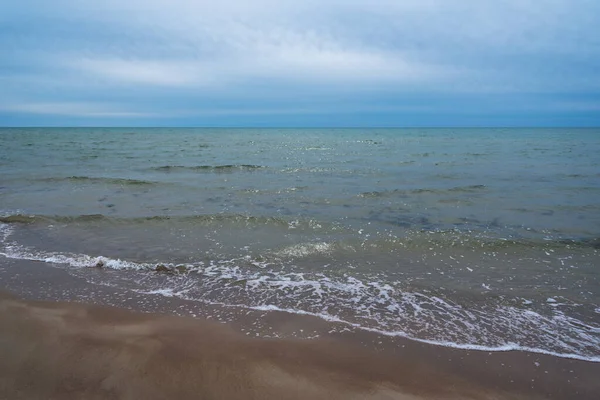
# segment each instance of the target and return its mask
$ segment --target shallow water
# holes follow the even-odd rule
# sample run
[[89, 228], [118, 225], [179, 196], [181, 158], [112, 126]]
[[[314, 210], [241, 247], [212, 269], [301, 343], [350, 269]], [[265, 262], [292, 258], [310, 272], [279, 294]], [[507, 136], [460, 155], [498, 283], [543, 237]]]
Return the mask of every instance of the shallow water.
[[337, 129], [93, 129], [0, 129], [0, 251], [5, 257], [33, 259], [63, 265], [75, 274], [97, 278], [87, 267], [98, 265], [124, 271], [104, 277], [107, 284], [160, 295], [179, 296], [200, 301], [313, 314], [366, 329], [460, 347], [500, 349], [518, 348], [600, 361], [600, 129]]

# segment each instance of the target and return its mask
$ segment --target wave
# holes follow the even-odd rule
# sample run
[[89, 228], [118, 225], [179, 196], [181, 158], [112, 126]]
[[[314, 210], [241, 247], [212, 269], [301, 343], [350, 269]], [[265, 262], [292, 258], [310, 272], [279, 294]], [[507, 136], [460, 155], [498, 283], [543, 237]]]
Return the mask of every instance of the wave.
[[207, 214], [172, 216], [119, 217], [108, 216], [103, 214], [75, 215], [71, 216], [51, 215], [34, 215], [20, 214], [0, 215], [0, 222], [5, 224], [48, 225], [56, 223], [65, 224], [90, 224], [96, 227], [103, 224], [122, 225], [166, 224], [176, 225], [180, 224], [185, 225], [208, 226], [228, 224], [239, 227], [253, 227], [264, 226], [276, 228], [281, 228], [298, 231], [304, 231], [337, 232], [345, 229], [336, 223], [327, 223], [311, 219], [304, 219], [300, 218], [290, 219], [268, 216], [256, 216], [241, 214], [219, 214]]
[[[236, 307], [260, 311], [273, 311], [301, 315], [307, 315], [322, 319], [329, 322], [338, 323], [360, 330], [366, 331], [389, 337], [400, 337], [423, 343], [444, 347], [454, 348], [464, 350], [468, 350], [490, 352], [498, 352], [519, 351], [531, 353], [542, 354], [557, 357], [592, 362], [600, 362], [600, 356], [584, 356], [580, 354], [572, 353], [559, 353], [538, 348], [518, 345], [513, 343], [494, 347], [474, 344], [464, 344], [446, 341], [427, 340], [412, 336], [403, 331], [394, 331], [392, 332], [370, 327], [366, 327], [325, 313], [313, 313], [300, 310], [279, 307], [271, 305], [265, 306], [260, 306], [232, 305]], [[146, 294], [159, 294], [168, 297], [178, 297], [186, 299], [184, 293], [178, 293], [170, 290]], [[232, 306], [226, 304], [218, 303], [212, 303], [223, 306]]]
[[[326, 270], [312, 272], [273, 268], [268, 263], [245, 258], [201, 261], [189, 264], [151, 263], [140, 263], [101, 256], [38, 251], [9, 241], [12, 227], [4, 223], [0, 228], [3, 246], [0, 255], [8, 258], [38, 261], [75, 268], [83, 274], [88, 267], [131, 271], [132, 290], [149, 294], [175, 296], [189, 300], [264, 311], [278, 311], [313, 316], [359, 329], [389, 336], [399, 336], [432, 344], [471, 350], [494, 351], [518, 350], [596, 362], [600, 362], [600, 326], [595, 326], [567, 315], [560, 307], [560, 298], [555, 296], [551, 304], [548, 300], [511, 299], [490, 297], [479, 302], [448, 297], [445, 293], [417, 289], [398, 282], [386, 282], [378, 275], [331, 275]], [[327, 251], [327, 248], [317, 247], [316, 251]], [[127, 280], [127, 274], [118, 278]], [[142, 280], [139, 273], [145, 274]]]
[[471, 193], [483, 191], [487, 188], [486, 185], [470, 185], [466, 186], [461, 186], [443, 189], [431, 188], [400, 189], [366, 192], [360, 193], [358, 197], [378, 197], [418, 195], [421, 194], [442, 194], [440, 195], [451, 193]]
[[489, 251], [511, 249], [561, 249], [584, 248], [600, 249], [600, 237], [540, 237], [498, 236], [484, 230], [474, 230], [469, 228], [480, 226], [484, 228], [490, 225], [467, 220], [469, 229], [407, 229], [401, 236], [371, 234], [368, 239], [362, 236], [361, 231], [340, 224], [305, 218], [291, 218], [218, 213], [210, 214], [166, 216], [124, 217], [109, 216], [102, 214], [76, 215], [71, 216], [14, 214], [0, 215], [0, 223], [9, 224], [40, 225], [61, 224], [89, 224], [95, 227], [103, 225], [122, 225], [167, 224], [175, 228], [178, 224], [202, 226], [229, 225], [242, 228], [269, 227], [299, 232], [308, 231], [335, 235], [334, 241], [313, 243], [309, 242], [295, 244], [289, 249], [279, 251], [297, 257], [311, 254], [311, 249], [325, 249], [329, 252], [355, 252], [371, 248], [383, 251], [406, 250], [426, 250], [432, 247], [440, 249], [460, 249]]
[[[301, 243], [286, 247], [273, 253], [273, 256], [278, 257], [290, 257], [297, 258], [306, 257], [318, 254], [330, 254], [336, 250], [340, 247], [338, 243], [322, 242], [310, 243]], [[347, 246], [346, 248], [351, 247], [352, 246]]]
[[413, 254], [430, 253], [432, 249], [443, 254], [455, 252], [459, 254], [482, 254], [501, 251], [507, 256], [512, 253], [515, 257], [522, 253], [532, 255], [531, 251], [537, 252], [538, 256], [553, 254], [548, 252], [570, 253], [575, 249], [583, 250], [590, 249], [594, 251], [600, 248], [600, 238], [574, 240], [568, 239], [546, 240], [523, 239], [519, 240], [511, 239], [503, 239], [479, 236], [471, 236], [454, 232], [412, 232], [409, 236], [388, 238], [382, 237], [363, 238], [359, 237], [345, 237], [341, 240], [310, 242], [294, 244], [274, 251], [270, 254], [277, 258], [304, 258], [317, 255], [342, 256], [372, 255], [376, 257], [401, 253], [409, 251]]
[[162, 172], [178, 172], [187, 171], [192, 172], [223, 173], [227, 173], [249, 171], [253, 171], [265, 168], [264, 166], [247, 164], [229, 164], [225, 165], [202, 165], [192, 166], [170, 165], [149, 168], [150, 170]]
[[44, 178], [40, 181], [47, 182], [64, 182], [85, 183], [89, 183], [94, 184], [99, 183], [103, 184], [120, 185], [153, 185], [157, 183], [155, 182], [144, 180], [122, 178], [100, 177], [78, 176], [71, 176], [67, 177], [56, 177]]
[[107, 220], [110, 218], [100, 214], [81, 215], [73, 216], [53, 216], [37, 215], [16, 214], [12, 215], [0, 216], [0, 223], [11, 224], [29, 224], [42, 223], [65, 222], [79, 222], [100, 221]]

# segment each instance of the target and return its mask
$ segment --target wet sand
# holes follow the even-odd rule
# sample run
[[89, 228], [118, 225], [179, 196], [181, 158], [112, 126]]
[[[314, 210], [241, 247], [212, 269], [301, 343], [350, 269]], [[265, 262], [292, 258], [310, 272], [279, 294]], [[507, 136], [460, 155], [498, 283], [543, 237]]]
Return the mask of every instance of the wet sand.
[[[43, 263], [0, 259], [0, 343], [0, 399], [109, 399], [160, 399], [164, 398], [195, 399], [369, 399], [471, 398], [476, 399], [569, 399], [595, 399], [600, 397], [600, 364], [524, 352], [486, 352], [461, 350], [425, 344], [405, 339], [385, 337], [368, 332], [345, 330], [313, 317], [274, 312], [263, 312], [189, 302], [179, 299], [137, 293], [93, 283]], [[116, 272], [90, 270], [81, 272], [93, 276]]]

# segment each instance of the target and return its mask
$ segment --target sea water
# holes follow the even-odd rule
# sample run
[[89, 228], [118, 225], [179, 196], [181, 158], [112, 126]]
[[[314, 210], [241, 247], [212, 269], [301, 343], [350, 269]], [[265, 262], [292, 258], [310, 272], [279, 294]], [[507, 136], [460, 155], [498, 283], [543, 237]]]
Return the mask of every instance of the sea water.
[[106, 276], [107, 283], [135, 291], [262, 310], [283, 310], [343, 322], [355, 328], [457, 347], [493, 350], [521, 349], [600, 362], [600, 129], [226, 129], [0, 128], [0, 257], [43, 261], [84, 275], [94, 267], [119, 270]]

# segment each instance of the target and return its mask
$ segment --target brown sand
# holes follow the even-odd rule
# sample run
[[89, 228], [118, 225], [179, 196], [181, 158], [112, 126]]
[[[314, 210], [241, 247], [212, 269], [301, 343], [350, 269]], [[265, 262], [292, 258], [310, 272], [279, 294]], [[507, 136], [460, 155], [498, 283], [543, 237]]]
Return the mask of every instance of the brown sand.
[[[320, 399], [420, 399], [425, 398], [522, 399], [526, 398], [567, 399], [600, 399], [599, 364], [521, 352], [492, 353], [460, 350], [428, 345], [404, 339], [390, 339], [364, 332], [324, 335], [315, 340], [271, 339], [251, 339], [241, 333], [256, 321], [248, 314], [238, 315], [227, 325], [211, 323], [201, 319], [132, 312], [122, 309], [72, 303], [30, 301], [3, 294], [0, 298], [0, 399]], [[19, 298], [86, 301], [172, 314], [193, 315], [202, 311], [204, 316], [218, 315], [222, 310], [183, 301], [153, 296], [135, 295], [128, 291], [94, 285], [43, 263], [0, 260], [0, 288], [18, 293]], [[319, 319], [279, 313], [269, 313], [260, 319], [280, 333], [308, 330], [327, 332], [331, 326]]]
[[445, 375], [423, 365], [372, 354], [363, 349], [322, 340], [304, 341], [269, 339], [250, 339], [234, 332], [225, 326], [189, 318], [131, 312], [123, 309], [79, 304], [23, 301], [4, 294], [0, 296], [0, 398], [25, 399], [102, 399], [106, 398], [133, 399], [400, 399], [433, 398], [516, 398], [506, 395], [492, 394], [455, 376]]

